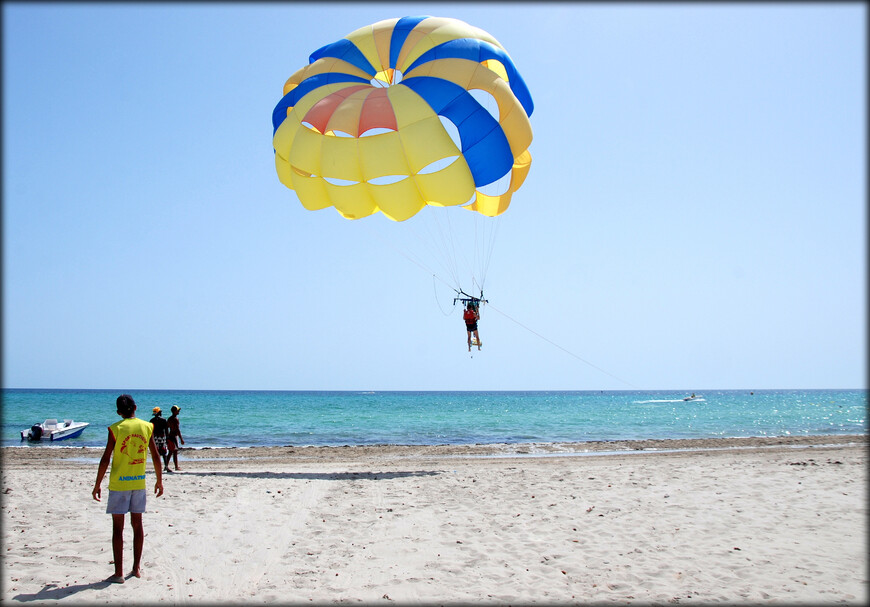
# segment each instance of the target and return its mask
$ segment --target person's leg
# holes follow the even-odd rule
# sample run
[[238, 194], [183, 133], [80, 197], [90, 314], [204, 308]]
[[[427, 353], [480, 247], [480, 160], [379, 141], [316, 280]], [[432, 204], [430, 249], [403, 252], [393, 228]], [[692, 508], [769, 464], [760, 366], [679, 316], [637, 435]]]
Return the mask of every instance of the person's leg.
[[113, 531], [112, 542], [114, 562], [115, 571], [112, 580], [114, 581], [118, 580], [123, 581], [123, 544], [124, 518], [125, 514], [113, 514]]
[[131, 574], [136, 577], [141, 577], [140, 568], [140, 564], [144, 541], [144, 534], [142, 518], [142, 513], [131, 513], [131, 524], [133, 532], [134, 559]]
[[471, 339], [472, 335], [471, 331], [467, 331], [467, 340], [468, 350], [470, 353], [471, 349]]
[[477, 345], [477, 346], [480, 351], [480, 339], [479, 334], [477, 330], [474, 331], [474, 335]]

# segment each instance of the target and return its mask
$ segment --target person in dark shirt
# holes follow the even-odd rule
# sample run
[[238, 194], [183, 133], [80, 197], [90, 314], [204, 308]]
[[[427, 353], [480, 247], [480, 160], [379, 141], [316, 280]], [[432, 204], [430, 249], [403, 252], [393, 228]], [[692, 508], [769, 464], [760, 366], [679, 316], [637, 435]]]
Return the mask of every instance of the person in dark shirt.
[[[172, 458], [174, 462], [176, 471], [180, 470], [177, 456], [179, 448], [179, 444], [183, 445], [185, 441], [182, 436], [180, 429], [180, 422], [178, 416], [180, 412], [180, 407], [173, 405], [171, 409], [172, 416], [167, 420], [168, 428], [168, 442], [169, 454]], [[168, 458], [167, 460], [167, 471], [168, 469]]]
[[154, 416], [149, 420], [154, 427], [153, 437], [159, 454], [164, 462], [165, 471], [169, 472], [169, 454], [167, 442], [168, 442], [168, 421], [162, 417], [161, 407], [154, 407], [152, 411]]

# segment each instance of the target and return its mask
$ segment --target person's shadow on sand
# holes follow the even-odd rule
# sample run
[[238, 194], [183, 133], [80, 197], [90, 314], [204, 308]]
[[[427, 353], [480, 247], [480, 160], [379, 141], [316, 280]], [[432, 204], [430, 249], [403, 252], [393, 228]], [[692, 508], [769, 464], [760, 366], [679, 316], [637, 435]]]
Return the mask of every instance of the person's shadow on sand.
[[276, 472], [264, 471], [185, 471], [185, 476], [223, 476], [245, 478], [315, 480], [381, 480], [401, 478], [433, 476], [440, 474], [440, 471], [402, 471], [380, 472]]
[[[56, 601], [87, 590], [99, 590], [107, 588], [115, 584], [108, 580], [99, 581], [87, 584], [79, 584], [61, 587], [55, 584], [48, 584], [41, 590], [34, 594], [19, 594], [12, 597], [12, 600], [21, 602], [42, 601]], [[129, 574], [124, 578], [129, 579], [133, 574]]]

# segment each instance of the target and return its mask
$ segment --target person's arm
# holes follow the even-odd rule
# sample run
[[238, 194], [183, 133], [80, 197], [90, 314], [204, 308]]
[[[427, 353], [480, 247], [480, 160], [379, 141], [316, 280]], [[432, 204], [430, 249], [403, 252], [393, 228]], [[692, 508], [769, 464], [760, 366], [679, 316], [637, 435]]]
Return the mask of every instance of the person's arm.
[[107, 443], [99, 464], [96, 481], [92, 493], [93, 498], [97, 501], [100, 501], [101, 495], [101, 484], [108, 469], [112, 453], [115, 443], [115, 438], [112, 433], [111, 429], [109, 429], [108, 434]]
[[159, 497], [163, 494], [162, 473], [162, 469], [160, 457], [154, 440], [153, 434], [149, 441], [149, 450], [151, 454], [152, 460], [155, 470], [156, 475], [155, 492], [156, 496]]

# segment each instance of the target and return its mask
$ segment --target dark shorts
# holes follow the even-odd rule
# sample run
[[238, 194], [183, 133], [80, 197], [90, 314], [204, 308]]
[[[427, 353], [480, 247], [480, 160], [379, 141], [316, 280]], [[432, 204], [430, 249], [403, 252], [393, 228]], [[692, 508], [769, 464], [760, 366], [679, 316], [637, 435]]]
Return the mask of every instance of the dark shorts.
[[173, 453], [177, 451], [178, 451], [178, 447], [177, 440], [176, 438], [170, 437], [167, 441], [168, 451], [169, 453]]
[[466, 327], [468, 332], [472, 332], [478, 330], [477, 323], [475, 322], [470, 324], [466, 323]]

